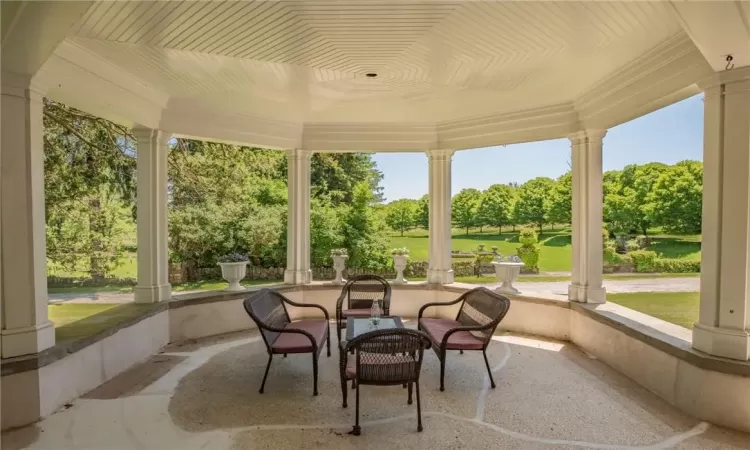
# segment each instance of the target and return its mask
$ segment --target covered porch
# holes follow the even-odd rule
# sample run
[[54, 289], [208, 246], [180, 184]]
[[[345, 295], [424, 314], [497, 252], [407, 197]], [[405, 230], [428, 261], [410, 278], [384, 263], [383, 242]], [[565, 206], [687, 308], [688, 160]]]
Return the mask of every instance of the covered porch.
[[[750, 108], [750, 54], [746, 3], [587, 3], [513, 4], [420, 2], [410, 5], [262, 1], [197, 3], [103, 2], [3, 2], [2, 13], [10, 25], [3, 33], [1, 179], [2, 416], [2, 428], [21, 427], [46, 416], [105, 382], [99, 392], [123, 391], [102, 402], [85, 399], [42, 422], [39, 437], [32, 428], [9, 434], [17, 443], [31, 435], [32, 448], [54, 448], [55, 438], [95, 447], [110, 433], [123, 433], [123, 448], [183, 444], [187, 448], [265, 445], [297, 446], [295, 439], [328, 442], [349, 416], [336, 409], [336, 389], [315, 399], [301, 398], [296, 362], [289, 360], [274, 383], [283, 395], [257, 397], [254, 388], [242, 389], [238, 377], [254, 378], [260, 348], [253, 333], [205, 344], [205, 338], [252, 328], [238, 302], [248, 293], [173, 295], [168, 280], [168, 139], [178, 136], [283, 149], [288, 157], [288, 226], [285, 289], [301, 301], [330, 305], [338, 288], [312, 280], [310, 261], [310, 162], [313, 152], [424, 151], [429, 163], [429, 281], [399, 288], [400, 315], [411, 319], [420, 305], [434, 298], [449, 298], [467, 287], [455, 283], [451, 266], [451, 158], [457, 150], [558, 138], [570, 138], [573, 176], [573, 272], [567, 298], [529, 293], [513, 298], [512, 314], [491, 346], [505, 388], [488, 393], [478, 372], [453, 377], [458, 389], [427, 393], [428, 432], [417, 438], [406, 433], [395, 389], [368, 418], [374, 445], [414, 446], [453, 440], [475, 448], [486, 445], [580, 447], [636, 446], [701, 448], [717, 445], [743, 447], [742, 435], [703, 425], [703, 421], [750, 432]], [[53, 324], [48, 320], [45, 263], [42, 98], [46, 96], [132, 128], [137, 140], [138, 280], [134, 301], [154, 306], [125, 326], [71, 351], [56, 344]], [[703, 232], [700, 318], [692, 333], [607, 302], [602, 282], [602, 151], [607, 129], [702, 91], [705, 95]], [[158, 381], [127, 370], [166, 346], [162, 363], [151, 360], [144, 367], [166, 366]], [[122, 420], [65, 436], [58, 434], [83, 418], [92, 424], [116, 410]], [[133, 429], [153, 429], [149, 442], [131, 441]], [[592, 405], [592, 392], [605, 393]], [[344, 447], [355, 443], [336, 435]], [[464, 373], [459, 358], [453, 372]]]

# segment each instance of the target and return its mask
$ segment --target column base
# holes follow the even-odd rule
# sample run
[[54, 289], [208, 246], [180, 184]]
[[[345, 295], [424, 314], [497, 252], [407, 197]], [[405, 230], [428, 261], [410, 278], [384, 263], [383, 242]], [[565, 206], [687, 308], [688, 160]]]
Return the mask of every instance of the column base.
[[596, 287], [574, 284], [568, 286], [568, 297], [570, 301], [585, 303], [602, 304], [606, 302], [606, 289], [603, 287]]
[[449, 270], [429, 269], [427, 273], [427, 280], [429, 284], [437, 284], [441, 285], [446, 284], [450, 284], [454, 283], [454, 270]]
[[696, 323], [693, 329], [693, 334], [692, 345], [694, 349], [716, 356], [743, 361], [750, 361], [750, 334], [748, 331], [723, 328], [708, 326]]
[[167, 301], [171, 299], [171, 284], [167, 284], [162, 285], [150, 286], [136, 286], [134, 289], [134, 297], [136, 303], [155, 303], [163, 301]]
[[2, 358], [7, 358], [38, 353], [55, 345], [55, 325], [49, 320], [41, 324], [27, 327], [6, 329], [2, 330]]
[[312, 281], [312, 270], [303, 270], [299, 271], [291, 270], [286, 270], [284, 274], [284, 284], [310, 284]]

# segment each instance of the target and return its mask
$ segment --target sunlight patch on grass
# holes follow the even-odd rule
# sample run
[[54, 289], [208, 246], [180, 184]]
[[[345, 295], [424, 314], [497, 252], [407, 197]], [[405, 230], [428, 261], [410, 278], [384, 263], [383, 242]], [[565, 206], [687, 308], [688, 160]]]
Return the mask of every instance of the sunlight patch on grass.
[[142, 314], [155, 307], [155, 304], [144, 304], [128, 303], [124, 304], [112, 303], [103, 304], [81, 303], [63, 303], [48, 305], [49, 318], [55, 325], [56, 341], [62, 341], [71, 340], [93, 336], [107, 329], [118, 325]]
[[608, 294], [607, 300], [620, 305], [669, 322], [686, 328], [691, 329], [694, 323], [698, 320], [700, 295], [698, 292], [668, 292], [664, 293], [630, 293]]

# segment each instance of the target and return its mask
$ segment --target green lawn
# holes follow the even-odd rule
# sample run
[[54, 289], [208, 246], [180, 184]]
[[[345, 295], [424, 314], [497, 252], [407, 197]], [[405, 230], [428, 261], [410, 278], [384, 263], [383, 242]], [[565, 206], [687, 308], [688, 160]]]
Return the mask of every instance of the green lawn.
[[137, 304], [133, 303], [121, 304], [114, 303], [104, 304], [76, 303], [48, 304], [48, 312], [50, 320], [55, 324], [56, 341], [71, 340], [95, 335], [100, 332], [139, 315], [154, 307], [152, 304]]
[[633, 293], [607, 294], [607, 300], [612, 302], [683, 327], [691, 329], [694, 323], [698, 320], [699, 310], [699, 292], [684, 293], [671, 292], [667, 293]]
[[[555, 230], [547, 229], [539, 236], [541, 249], [539, 266], [541, 272], [554, 272], [571, 271], [572, 253], [570, 228], [559, 226]], [[454, 229], [452, 235], [452, 249], [462, 251], [476, 251], [479, 244], [484, 244], [486, 250], [490, 251], [492, 246], [497, 246], [500, 253], [504, 255], [515, 254], [516, 250], [520, 245], [517, 239], [517, 232], [505, 231], [499, 235], [497, 229], [485, 230], [481, 233], [476, 230], [471, 230], [468, 236], [464, 230]], [[700, 260], [700, 236], [693, 235], [681, 236], [654, 234], [652, 238], [653, 243], [650, 249], [668, 258]], [[401, 235], [393, 234], [390, 239], [390, 247], [407, 247], [410, 251], [410, 259], [417, 261], [428, 259], [428, 232], [424, 230], [412, 230]], [[658, 233], [659, 229], [651, 231]]]

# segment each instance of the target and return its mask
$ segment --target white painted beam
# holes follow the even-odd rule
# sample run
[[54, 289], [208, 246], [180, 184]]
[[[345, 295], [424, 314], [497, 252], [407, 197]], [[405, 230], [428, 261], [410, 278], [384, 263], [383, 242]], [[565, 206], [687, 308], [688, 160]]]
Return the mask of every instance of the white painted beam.
[[727, 70], [726, 55], [732, 55], [733, 59], [731, 63], [736, 68], [750, 65], [750, 9], [748, 2], [736, 1], [716, 1], [702, 2], [672, 1], [671, 3], [684, 30], [690, 37], [714, 70], [718, 71]]
[[50, 56], [94, 2], [84, 1], [2, 1], [0, 5], [0, 13], [2, 17], [2, 71], [27, 75], [34, 75]]

